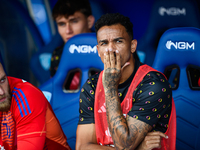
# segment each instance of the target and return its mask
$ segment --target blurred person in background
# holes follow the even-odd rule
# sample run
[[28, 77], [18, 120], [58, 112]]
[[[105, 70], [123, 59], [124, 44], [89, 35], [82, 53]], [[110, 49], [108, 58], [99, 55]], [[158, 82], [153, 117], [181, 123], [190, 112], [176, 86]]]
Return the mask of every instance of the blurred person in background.
[[[58, 31], [64, 42], [65, 43], [72, 37], [78, 34], [91, 32], [91, 28], [93, 27], [95, 20], [94, 16], [92, 14], [91, 7], [89, 1], [90, 0], [58, 0], [53, 9], [53, 18], [56, 22]], [[53, 77], [57, 71], [62, 54], [64, 45], [62, 45], [54, 50], [52, 54], [51, 60], [50, 73], [51, 77]], [[67, 88], [72, 89], [77, 89], [79, 82], [79, 78], [80, 74], [79, 72], [75, 72], [68, 78], [72, 80], [70, 84]]]

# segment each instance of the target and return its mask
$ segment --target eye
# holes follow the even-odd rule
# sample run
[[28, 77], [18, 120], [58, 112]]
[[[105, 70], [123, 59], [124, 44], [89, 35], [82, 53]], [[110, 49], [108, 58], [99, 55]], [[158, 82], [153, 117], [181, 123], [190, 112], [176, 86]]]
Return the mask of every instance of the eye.
[[108, 43], [106, 42], [101, 42], [100, 46], [106, 45]]
[[0, 81], [0, 83], [4, 83], [6, 79], [6, 77], [3, 77]]
[[115, 42], [119, 43], [122, 43], [122, 40], [118, 40]]
[[60, 22], [56, 24], [59, 26], [65, 26], [65, 23], [64, 22]]
[[78, 23], [79, 19], [75, 18], [73, 19], [72, 20], [71, 18], [70, 23]]
[[105, 45], [107, 43], [103, 42], [105, 43], [101, 43], [101, 46]]

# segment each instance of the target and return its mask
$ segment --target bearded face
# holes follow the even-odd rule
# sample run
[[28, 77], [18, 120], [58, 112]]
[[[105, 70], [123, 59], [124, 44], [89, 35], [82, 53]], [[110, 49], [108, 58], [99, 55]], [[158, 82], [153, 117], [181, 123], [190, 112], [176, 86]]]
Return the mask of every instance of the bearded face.
[[0, 64], [0, 112], [5, 112], [9, 110], [11, 105], [12, 94], [10, 88], [9, 84], [8, 79], [5, 72], [3, 67], [1, 63]]
[[11, 105], [12, 94], [10, 90], [9, 85], [8, 85], [7, 89], [6, 87], [7, 91], [5, 91], [3, 95], [0, 95], [0, 110], [1, 112], [5, 112], [9, 110]]

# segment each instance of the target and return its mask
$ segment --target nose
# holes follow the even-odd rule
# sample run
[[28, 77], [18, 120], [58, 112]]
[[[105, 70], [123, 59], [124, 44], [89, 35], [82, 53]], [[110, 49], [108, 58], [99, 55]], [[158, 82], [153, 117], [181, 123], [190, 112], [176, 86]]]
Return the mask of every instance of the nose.
[[68, 34], [72, 33], [72, 29], [70, 23], [67, 23], [66, 28], [66, 33]]
[[2, 87], [0, 85], [0, 95], [3, 95], [4, 93], [4, 91]]
[[116, 47], [114, 43], [112, 42], [110, 42], [108, 46], [108, 49], [116, 50]]

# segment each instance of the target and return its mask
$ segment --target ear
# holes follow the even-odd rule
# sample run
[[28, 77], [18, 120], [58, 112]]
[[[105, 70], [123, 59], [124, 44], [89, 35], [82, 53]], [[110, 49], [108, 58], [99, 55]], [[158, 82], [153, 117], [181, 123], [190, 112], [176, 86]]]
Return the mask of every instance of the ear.
[[135, 39], [131, 41], [131, 53], [134, 53], [136, 51], [137, 43], [137, 39], [136, 41]]
[[100, 57], [99, 48], [98, 50], [98, 45], [96, 45], [98, 53], [99, 58]]
[[88, 27], [90, 30], [93, 26], [95, 21], [95, 19], [93, 15], [89, 15], [91, 16], [88, 16], [87, 20], [88, 24]]

